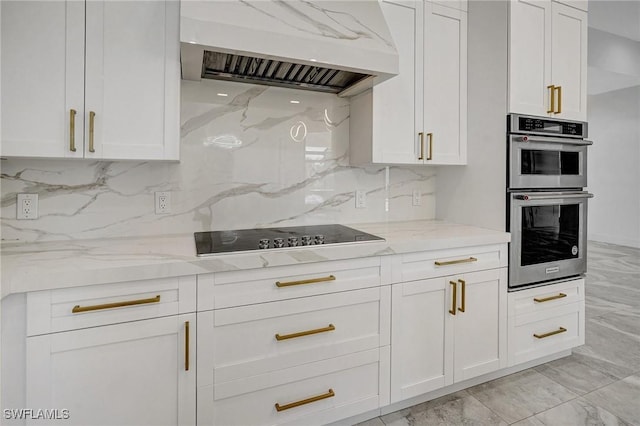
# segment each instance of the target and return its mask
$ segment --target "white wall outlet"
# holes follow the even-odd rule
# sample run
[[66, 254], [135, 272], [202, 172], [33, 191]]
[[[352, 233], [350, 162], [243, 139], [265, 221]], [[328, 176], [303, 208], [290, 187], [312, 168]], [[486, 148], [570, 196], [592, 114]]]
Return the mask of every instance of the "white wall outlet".
[[159, 215], [163, 214], [167, 214], [171, 213], [171, 196], [170, 192], [155, 192], [155, 214]]
[[420, 206], [421, 204], [421, 194], [419, 190], [413, 190], [412, 195], [412, 205], [415, 206]]
[[38, 219], [38, 194], [29, 194], [23, 193], [17, 195], [17, 220], [33, 220]]
[[355, 195], [355, 207], [358, 208], [366, 208], [366, 192], [361, 190], [356, 190]]

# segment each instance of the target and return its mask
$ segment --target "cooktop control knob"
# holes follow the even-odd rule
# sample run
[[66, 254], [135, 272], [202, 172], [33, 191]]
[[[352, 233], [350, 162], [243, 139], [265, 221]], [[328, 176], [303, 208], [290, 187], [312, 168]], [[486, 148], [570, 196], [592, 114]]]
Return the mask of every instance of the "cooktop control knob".
[[298, 244], [298, 237], [293, 236], [288, 238], [288, 246], [293, 247], [297, 246]]
[[319, 245], [320, 244], [324, 244], [325, 238], [325, 236], [321, 234], [317, 234], [319, 235], [315, 235], [314, 240], [315, 238], [315, 244]]
[[304, 235], [301, 237], [302, 241], [302, 245], [305, 246], [311, 245], [311, 237], [307, 235]]
[[268, 249], [269, 247], [270, 240], [268, 239], [260, 239], [258, 244], [258, 248], [261, 249]]
[[282, 238], [274, 238], [273, 240], [273, 244], [275, 248], [280, 248], [284, 247], [284, 239]]

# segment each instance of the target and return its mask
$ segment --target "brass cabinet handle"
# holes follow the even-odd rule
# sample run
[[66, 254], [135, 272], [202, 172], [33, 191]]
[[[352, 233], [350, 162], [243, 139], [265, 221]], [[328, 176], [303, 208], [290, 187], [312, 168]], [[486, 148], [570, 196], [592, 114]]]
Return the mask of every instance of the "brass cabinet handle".
[[423, 132], [419, 132], [420, 140], [420, 155], [418, 158], [418, 160], [424, 160], [424, 151], [425, 145], [424, 134]]
[[89, 116], [90, 120], [89, 121], [89, 152], [93, 153], [95, 152], [94, 145], [94, 130], [95, 112], [91, 111], [90, 110]]
[[556, 114], [560, 114], [562, 111], [562, 88], [561, 86], [557, 86], [554, 88], [558, 91], [557, 102], [557, 107], [558, 105], [557, 111], [555, 111]]
[[534, 298], [533, 300], [538, 303], [541, 303], [550, 301], [562, 298], [567, 297], [567, 295], [563, 293], [559, 293], [558, 295], [542, 298]]
[[437, 266], [445, 266], [466, 263], [476, 262], [478, 258], [471, 257], [464, 259], [460, 259], [449, 261], [436, 261], [433, 263]]
[[333, 397], [335, 396], [334, 390], [329, 389], [327, 393], [287, 404], [281, 405], [278, 403], [275, 404], [275, 407], [278, 412], [286, 410], [314, 402]]
[[432, 154], [433, 148], [433, 133], [427, 133], [427, 137], [429, 138], [429, 146], [427, 160], [432, 160], [433, 156]]
[[75, 118], [77, 111], [74, 109], [70, 109], [70, 138], [69, 143], [70, 141], [70, 146], [69, 148], [71, 152], [76, 152], [75, 141]]
[[546, 87], [548, 88], [546, 89], [550, 89], [550, 103], [549, 108], [546, 113], [555, 113], [555, 87], [554, 85], [550, 85]]
[[293, 333], [284, 335], [276, 334], [275, 335], [276, 340], [279, 341], [289, 339], [306, 336], [325, 332], [334, 331], [336, 327], [332, 324], [330, 324], [326, 327], [316, 329]]
[[567, 331], [567, 329], [563, 327], [559, 327], [559, 329], [551, 332], [549, 332], [542, 334], [538, 334], [534, 333], [533, 336], [539, 339], [545, 338], [551, 336], [562, 333]]
[[466, 281], [462, 279], [457, 280], [461, 283], [461, 307], [457, 309], [461, 312], [465, 312], [466, 292]]
[[454, 281], [450, 281], [450, 283], [453, 287], [452, 292], [452, 307], [449, 311], [450, 314], [455, 315], [456, 315], [457, 292], [457, 283]]
[[162, 296], [158, 295], [152, 298], [133, 300], [131, 301], [117, 302], [105, 304], [88, 306], [82, 307], [79, 305], [74, 306], [71, 313], [78, 313], [97, 310], [108, 309], [136, 305], [154, 303], [160, 302], [161, 297]]
[[185, 324], [185, 371], [189, 371], [189, 362], [190, 338], [190, 334], [189, 321], [186, 321]]
[[332, 281], [336, 280], [336, 277], [334, 275], [330, 275], [325, 277], [294, 281], [286, 282], [282, 282], [278, 281], [274, 284], [278, 287], [283, 287], [308, 284], [323, 282]]

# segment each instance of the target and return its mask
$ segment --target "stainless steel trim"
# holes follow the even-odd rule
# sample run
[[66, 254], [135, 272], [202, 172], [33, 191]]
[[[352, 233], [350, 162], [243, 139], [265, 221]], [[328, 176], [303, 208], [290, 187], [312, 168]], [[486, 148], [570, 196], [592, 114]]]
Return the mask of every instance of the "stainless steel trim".
[[587, 146], [594, 145], [592, 141], [584, 139], [574, 139], [567, 137], [543, 136], [513, 135], [512, 134], [511, 139], [517, 142], [536, 143], [557, 143], [575, 145], [582, 145]]
[[595, 196], [593, 194], [586, 192], [574, 192], [576, 193], [568, 192], [540, 192], [542, 193], [537, 193], [517, 194], [512, 197], [519, 200], [527, 201], [550, 200], [577, 199], [583, 199], [592, 198]]

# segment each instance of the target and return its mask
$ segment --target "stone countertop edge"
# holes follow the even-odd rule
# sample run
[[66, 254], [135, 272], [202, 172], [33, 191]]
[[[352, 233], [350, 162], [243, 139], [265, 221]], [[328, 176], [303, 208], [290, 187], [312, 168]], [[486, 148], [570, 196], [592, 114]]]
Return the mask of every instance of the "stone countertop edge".
[[506, 243], [510, 241], [510, 233], [435, 220], [419, 220], [417, 221], [373, 223], [346, 225], [381, 237], [386, 241], [307, 247], [292, 249], [260, 251], [237, 254], [225, 254], [197, 257], [192, 234], [167, 235], [163, 236], [20, 243], [5, 242], [0, 246], [2, 299], [12, 294], [34, 291], [76, 287], [90, 285], [172, 277], [337, 260], [484, 245]]

